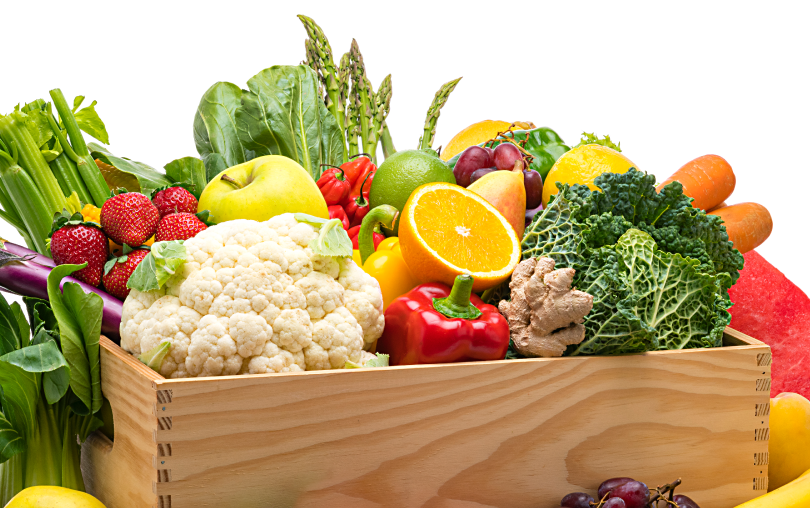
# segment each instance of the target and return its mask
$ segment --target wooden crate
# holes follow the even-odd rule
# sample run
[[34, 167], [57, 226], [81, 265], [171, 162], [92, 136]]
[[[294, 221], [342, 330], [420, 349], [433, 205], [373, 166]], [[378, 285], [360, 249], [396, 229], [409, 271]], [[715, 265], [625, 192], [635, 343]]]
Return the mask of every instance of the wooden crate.
[[707, 508], [728, 508], [767, 491], [770, 350], [767, 345], [728, 328], [723, 348], [658, 352], [630, 356], [536, 359], [195, 379], [166, 380], [108, 340], [102, 338], [102, 388], [114, 411], [115, 443], [96, 432], [83, 444], [82, 467], [87, 488], [110, 508], [289, 507], [555, 508], [564, 493], [595, 490], [601, 480], [626, 474], [654, 486], [683, 477], [685, 492]]

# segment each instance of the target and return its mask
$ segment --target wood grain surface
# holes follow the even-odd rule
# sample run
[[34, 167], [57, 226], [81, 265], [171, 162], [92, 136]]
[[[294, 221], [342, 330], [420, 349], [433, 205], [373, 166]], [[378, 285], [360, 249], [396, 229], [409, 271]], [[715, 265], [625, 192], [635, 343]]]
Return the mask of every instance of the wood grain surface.
[[594, 491], [603, 478], [630, 475], [653, 486], [683, 477], [684, 490], [704, 507], [727, 508], [759, 495], [767, 488], [767, 450], [770, 353], [768, 346], [728, 329], [725, 348], [659, 352], [629, 356], [519, 360], [197, 379], [164, 380], [108, 341], [103, 342], [102, 367], [103, 390], [114, 408], [116, 439], [114, 445], [97, 436], [86, 443], [83, 466], [89, 489], [111, 508], [154, 506], [162, 508], [211, 507], [446, 507], [553, 508], [568, 491]]

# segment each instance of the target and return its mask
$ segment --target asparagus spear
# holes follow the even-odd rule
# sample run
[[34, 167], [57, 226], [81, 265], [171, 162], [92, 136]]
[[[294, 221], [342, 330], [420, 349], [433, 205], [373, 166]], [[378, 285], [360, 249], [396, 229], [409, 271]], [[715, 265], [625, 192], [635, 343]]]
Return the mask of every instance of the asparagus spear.
[[308, 64], [317, 72], [326, 91], [325, 102], [327, 108], [337, 120], [341, 131], [345, 129], [343, 116], [339, 110], [339, 101], [338, 70], [333, 59], [331, 47], [322, 29], [309, 17], [302, 15], [298, 15], [307, 32], [309, 39], [306, 44]]
[[364, 152], [370, 155], [373, 162], [376, 166], [377, 162], [376, 154], [379, 136], [378, 129], [374, 123], [378, 113], [377, 104], [377, 98], [369, 79], [365, 77], [365, 89], [367, 90], [368, 100], [365, 113], [369, 123], [368, 130], [368, 136], [364, 140]]
[[385, 122], [390, 110], [390, 103], [392, 95], [392, 86], [391, 75], [389, 74], [383, 80], [375, 96], [375, 113], [373, 125], [373, 129], [376, 134], [377, 138], [381, 140], [383, 147], [383, 153], [386, 158], [395, 152], [392, 141]]
[[436, 124], [439, 117], [441, 108], [445, 105], [450, 94], [462, 78], [461, 77], [444, 84], [436, 93], [432, 103], [428, 110], [424, 127], [423, 136], [419, 139], [420, 149], [431, 148], [433, 143], [436, 131]]
[[371, 122], [373, 115], [374, 94], [369, 82], [365, 74], [365, 69], [362, 55], [356, 40], [354, 38], [351, 45], [352, 77], [352, 86], [357, 89], [356, 97], [360, 99], [357, 105], [359, 118], [360, 128], [364, 151], [372, 156], [373, 160], [376, 152], [376, 136], [374, 136], [374, 142], [373, 147], [370, 142], [372, 137], [371, 128]]
[[360, 153], [359, 145], [360, 127], [359, 119], [360, 113], [360, 102], [359, 91], [356, 86], [349, 87], [349, 81], [352, 69], [350, 59], [347, 63], [346, 88], [347, 93], [346, 118], [346, 135], [348, 143], [348, 149], [347, 153], [349, 157]]

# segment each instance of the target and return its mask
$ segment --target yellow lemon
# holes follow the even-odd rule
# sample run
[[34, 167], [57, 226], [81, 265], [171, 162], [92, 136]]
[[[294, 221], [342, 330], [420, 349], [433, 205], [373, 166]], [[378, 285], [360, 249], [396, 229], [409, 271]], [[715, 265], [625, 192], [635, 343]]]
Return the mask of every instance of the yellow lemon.
[[[463, 129], [453, 137], [447, 145], [442, 148], [441, 158], [446, 161], [463, 151], [470, 146], [477, 145], [493, 138], [500, 132], [505, 131], [513, 124], [509, 122], [490, 120], [484, 120], [471, 125]], [[530, 129], [536, 127], [530, 122], [515, 122], [515, 130], [522, 129]]]
[[635, 164], [622, 154], [610, 148], [600, 145], [590, 144], [574, 148], [561, 156], [552, 167], [545, 180], [543, 188], [543, 206], [547, 204], [550, 197], [559, 191], [555, 183], [581, 184], [586, 185], [593, 190], [599, 190], [594, 184], [595, 178], [604, 173], [625, 173], [632, 167], [638, 168]]
[[105, 505], [89, 494], [61, 487], [49, 486], [37, 486], [24, 489], [11, 499], [5, 508], [105, 508]]

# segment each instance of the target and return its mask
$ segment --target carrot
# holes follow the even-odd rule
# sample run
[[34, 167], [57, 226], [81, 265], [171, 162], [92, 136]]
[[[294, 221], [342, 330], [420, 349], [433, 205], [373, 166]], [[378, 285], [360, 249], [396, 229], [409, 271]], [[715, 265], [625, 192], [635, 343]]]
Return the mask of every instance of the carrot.
[[736, 179], [731, 167], [725, 159], [716, 155], [704, 155], [689, 162], [684, 165], [657, 188], [659, 192], [664, 185], [676, 180], [682, 184], [684, 194], [694, 199], [693, 207], [708, 210], [716, 207], [731, 195], [735, 187]]
[[721, 208], [728, 206], [728, 204], [724, 201], [712, 208], [707, 210], [707, 213], [713, 212]]
[[757, 203], [747, 202], [721, 208], [709, 213], [711, 215], [716, 215], [722, 218], [730, 239], [742, 254], [752, 250], [762, 244], [771, 234], [773, 227], [771, 215], [765, 207]]

